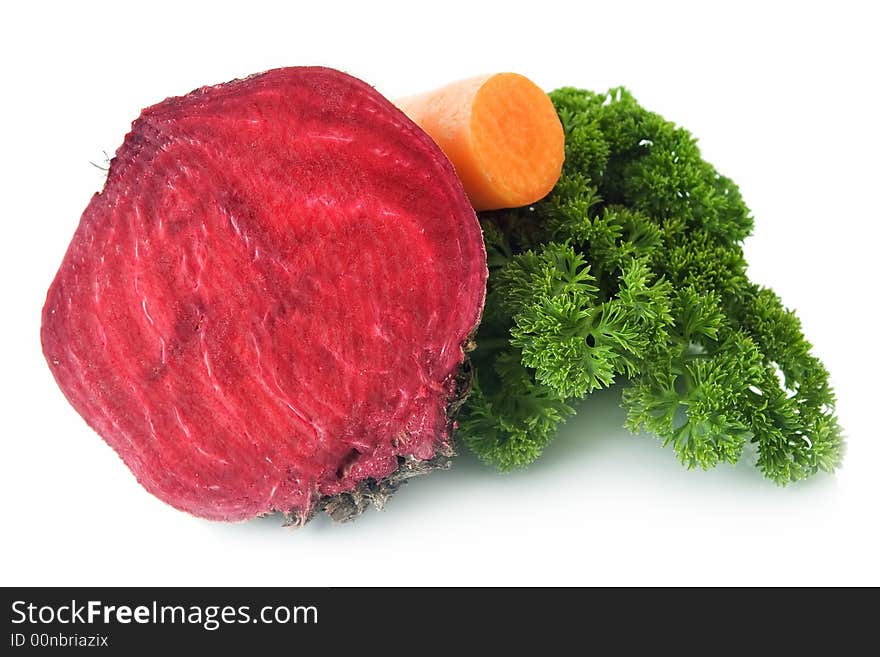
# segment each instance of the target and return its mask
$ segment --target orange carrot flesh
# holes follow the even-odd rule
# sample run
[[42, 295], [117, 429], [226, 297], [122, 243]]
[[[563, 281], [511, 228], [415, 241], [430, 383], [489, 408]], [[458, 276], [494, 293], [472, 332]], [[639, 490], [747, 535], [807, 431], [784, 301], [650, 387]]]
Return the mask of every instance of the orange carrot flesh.
[[486, 210], [525, 206], [542, 198], [553, 188], [559, 177], [564, 157], [564, 135], [560, 121], [549, 97], [536, 85], [524, 76], [513, 73], [500, 73], [459, 81], [430, 92], [397, 100], [396, 104], [435, 140], [453, 164], [475, 209]]

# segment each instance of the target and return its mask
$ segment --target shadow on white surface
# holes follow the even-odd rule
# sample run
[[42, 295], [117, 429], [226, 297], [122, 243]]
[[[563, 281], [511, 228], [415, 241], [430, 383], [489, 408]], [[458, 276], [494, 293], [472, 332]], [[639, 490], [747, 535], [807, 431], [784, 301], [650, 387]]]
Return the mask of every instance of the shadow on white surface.
[[[348, 531], [356, 527], [361, 534], [380, 527], [384, 531], [423, 522], [431, 515], [449, 513], [449, 505], [463, 505], [490, 514], [495, 511], [508, 517], [510, 512], [499, 507], [531, 502], [530, 516], [533, 520], [541, 504], [572, 504], [575, 497], [584, 501], [573, 505], [579, 512], [613, 497], [618, 504], [627, 497], [642, 498], [647, 503], [668, 503], [669, 498], [693, 502], [695, 509], [702, 509], [714, 499], [722, 506], [736, 505], [738, 499], [747, 504], [785, 505], [805, 496], [829, 497], [836, 485], [834, 477], [822, 474], [788, 487], [780, 487], [765, 478], [755, 466], [755, 454], [749, 449], [737, 465], [722, 464], [710, 471], [688, 470], [679, 463], [672, 449], [662, 447], [658, 439], [647, 434], [634, 435], [623, 428], [625, 413], [620, 406], [621, 386], [597, 392], [581, 403], [577, 415], [568, 422], [538, 460], [525, 469], [503, 474], [483, 463], [463, 445], [451, 469], [411, 480], [391, 500], [382, 513], [370, 509], [353, 521], [340, 524], [321, 514], [295, 533], [351, 535]], [[283, 521], [279, 513], [245, 523], [255, 531], [277, 533]], [[241, 531], [242, 525], [210, 524], [220, 532]]]

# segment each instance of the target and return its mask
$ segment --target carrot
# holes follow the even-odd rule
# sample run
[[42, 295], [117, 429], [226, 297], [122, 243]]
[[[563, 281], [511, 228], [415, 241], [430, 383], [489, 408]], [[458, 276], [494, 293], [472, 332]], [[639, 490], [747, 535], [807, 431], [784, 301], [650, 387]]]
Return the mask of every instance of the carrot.
[[434, 139], [451, 161], [475, 210], [486, 210], [524, 206], [543, 198], [553, 187], [559, 178], [564, 157], [564, 136], [562, 127], [551, 100], [540, 88], [524, 76], [513, 73], [498, 73], [458, 81], [426, 93], [399, 99], [395, 104]]

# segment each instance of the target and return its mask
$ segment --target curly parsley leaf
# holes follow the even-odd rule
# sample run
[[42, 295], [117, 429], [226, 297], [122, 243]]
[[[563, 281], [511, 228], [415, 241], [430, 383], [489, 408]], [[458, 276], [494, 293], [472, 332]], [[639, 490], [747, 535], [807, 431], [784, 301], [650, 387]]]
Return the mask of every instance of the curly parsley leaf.
[[827, 373], [803, 335], [800, 323], [773, 292], [749, 281], [740, 243], [752, 231], [753, 219], [735, 184], [702, 159], [695, 139], [687, 131], [642, 108], [628, 91], [619, 87], [604, 94], [564, 87], [551, 94], [566, 134], [566, 158], [561, 179], [548, 197], [530, 207], [481, 214], [491, 271], [486, 308], [475, 354], [476, 386], [460, 420], [460, 436], [480, 457], [502, 469], [525, 466], [538, 456], [573, 410], [572, 402], [622, 379], [628, 382], [622, 395], [628, 429], [649, 431], [673, 449], [684, 466], [710, 468], [722, 462], [737, 463], [749, 442], [756, 446], [758, 469], [780, 485], [838, 467], [844, 451], [843, 434], [834, 413], [834, 396]]

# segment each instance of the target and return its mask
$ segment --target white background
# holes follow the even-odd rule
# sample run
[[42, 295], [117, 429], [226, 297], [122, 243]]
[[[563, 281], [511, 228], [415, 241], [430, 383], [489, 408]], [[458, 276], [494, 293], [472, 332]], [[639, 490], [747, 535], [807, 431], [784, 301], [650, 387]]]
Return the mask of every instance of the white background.
[[[880, 584], [880, 456], [877, 352], [879, 123], [877, 22], [869, 2], [799, 3], [704, 3], [466, 2], [383, 4], [378, 2], [240, 3], [5, 3], [0, 20], [2, 184], [2, 416], [0, 584], [9, 585], [91, 584], [96, 585], [589, 584]], [[145, 493], [117, 457], [66, 403], [39, 351], [39, 317], [45, 294], [88, 199], [103, 183], [103, 173], [91, 165], [114, 151], [142, 107], [189, 90], [280, 65], [324, 64], [352, 72], [392, 98], [478, 73], [511, 70], [528, 75], [546, 90], [568, 84], [600, 90], [623, 83], [648, 107], [687, 127], [699, 137], [705, 156], [739, 184], [756, 217], [756, 232], [745, 244], [752, 277], [775, 288], [802, 318], [806, 332], [831, 371], [850, 448], [842, 471], [783, 489], [763, 480], [751, 464], [688, 473], [652, 438], [623, 432], [616, 391], [596, 394], [532, 469], [500, 476], [464, 454], [451, 471], [414, 481], [382, 513], [370, 512], [354, 523], [336, 526], [322, 517], [298, 532], [282, 528], [277, 517], [237, 525], [206, 522], [174, 510]]]

